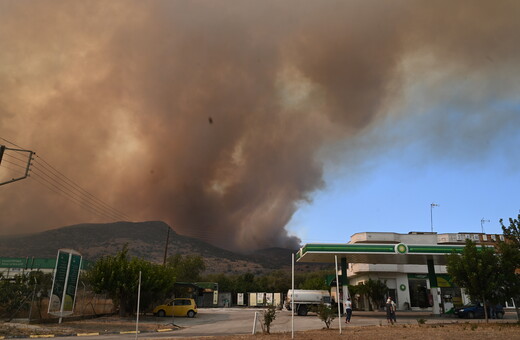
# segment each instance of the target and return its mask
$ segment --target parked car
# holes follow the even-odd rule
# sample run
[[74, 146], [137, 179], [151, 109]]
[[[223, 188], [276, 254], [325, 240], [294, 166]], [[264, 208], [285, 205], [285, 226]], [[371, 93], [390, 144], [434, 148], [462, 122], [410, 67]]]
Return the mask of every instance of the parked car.
[[[471, 318], [469, 319], [478, 318], [483, 318], [485, 317], [483, 304], [478, 303], [476, 304], [471, 304], [463, 306], [464, 307], [455, 308], [454, 313], [456, 315], [460, 318]], [[488, 305], [488, 317], [491, 318], [495, 317], [498, 319], [502, 319], [504, 316], [504, 308], [500, 305], [495, 305], [494, 308], [494, 315], [493, 317], [491, 311]]]
[[160, 305], [154, 308], [153, 313], [157, 316], [161, 317], [168, 316], [186, 316], [193, 319], [198, 312], [197, 307], [194, 299], [188, 298], [177, 298], [170, 301], [166, 304]]

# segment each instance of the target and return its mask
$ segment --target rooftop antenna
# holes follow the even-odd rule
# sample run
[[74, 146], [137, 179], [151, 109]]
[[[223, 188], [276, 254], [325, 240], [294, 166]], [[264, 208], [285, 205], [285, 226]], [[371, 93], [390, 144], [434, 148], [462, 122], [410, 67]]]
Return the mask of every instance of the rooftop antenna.
[[481, 221], [481, 228], [483, 235], [484, 233], [484, 223], [487, 222], [491, 222], [489, 221], [491, 220], [487, 219], [482, 218]]
[[433, 232], [433, 207], [438, 207], [439, 205], [440, 204], [432, 203], [431, 204], [431, 210], [430, 208], [431, 212], [431, 232]]

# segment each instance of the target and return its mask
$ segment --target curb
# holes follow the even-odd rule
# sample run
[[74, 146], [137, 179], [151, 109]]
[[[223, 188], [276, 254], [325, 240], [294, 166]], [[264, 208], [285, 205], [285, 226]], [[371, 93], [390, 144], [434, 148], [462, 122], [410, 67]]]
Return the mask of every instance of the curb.
[[174, 331], [174, 328], [167, 328], [165, 329], [158, 329], [154, 331], [133, 331], [97, 332], [82, 333], [60, 334], [38, 334], [23, 336], [0, 336], [0, 340], [5, 339], [19, 339], [40, 338], [44, 338], [65, 337], [78, 337], [91, 336], [108, 335], [119, 334], [117, 335], [126, 334], [134, 334], [138, 333], [139, 334], [148, 333], [167, 332]]

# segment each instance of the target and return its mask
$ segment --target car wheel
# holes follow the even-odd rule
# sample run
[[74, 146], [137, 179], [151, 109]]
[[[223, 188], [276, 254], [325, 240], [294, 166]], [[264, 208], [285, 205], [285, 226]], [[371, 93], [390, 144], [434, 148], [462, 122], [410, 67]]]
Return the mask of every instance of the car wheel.
[[470, 319], [474, 319], [475, 318], [475, 314], [473, 312], [469, 312], [468, 314], [468, 318]]
[[193, 318], [195, 316], [195, 312], [193, 310], [189, 310], [187, 314], [187, 315], [189, 318]]
[[499, 319], [503, 319], [504, 315], [505, 314], [501, 312], [497, 312], [499, 313], [496, 313], [496, 318]]
[[159, 310], [157, 314], [159, 317], [164, 317], [165, 315], [165, 311], [163, 310]]
[[300, 316], [306, 316], [308, 312], [307, 306], [303, 305], [301, 305], [298, 309], [297, 315], [298, 314]]

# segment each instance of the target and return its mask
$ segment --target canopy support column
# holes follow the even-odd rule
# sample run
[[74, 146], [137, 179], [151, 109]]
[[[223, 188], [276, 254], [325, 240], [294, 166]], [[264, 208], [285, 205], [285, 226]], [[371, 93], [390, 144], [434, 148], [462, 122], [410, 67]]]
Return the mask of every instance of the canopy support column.
[[434, 315], [440, 315], [441, 313], [440, 288], [439, 290], [438, 285], [434, 266], [434, 262], [433, 259], [428, 259], [427, 262], [429, 282], [430, 284], [430, 292], [432, 296], [433, 312]]
[[348, 265], [346, 257], [342, 257], [341, 260], [341, 274], [342, 272], [340, 283], [341, 281], [342, 287], [342, 293], [343, 291], [342, 301], [345, 302], [350, 295], [348, 288], [349, 281], [348, 280], [347, 275], [347, 271]]

